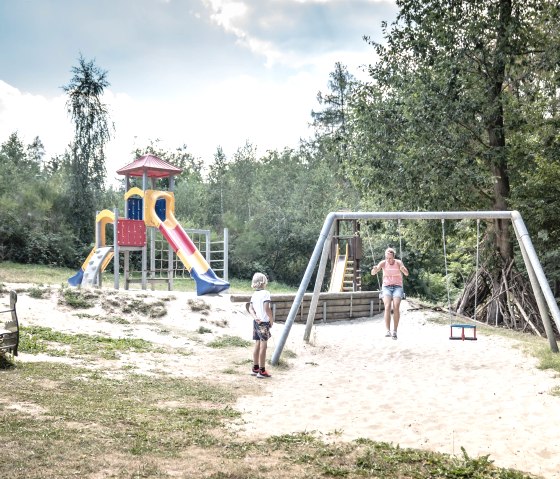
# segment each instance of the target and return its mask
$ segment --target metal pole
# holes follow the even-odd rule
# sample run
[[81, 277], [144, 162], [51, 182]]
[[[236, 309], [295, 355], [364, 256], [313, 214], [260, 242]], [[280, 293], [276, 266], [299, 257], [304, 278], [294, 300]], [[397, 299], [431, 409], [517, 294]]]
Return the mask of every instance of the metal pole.
[[331, 245], [333, 233], [333, 228], [331, 228], [327, 239], [324, 244], [318, 270], [313, 294], [307, 318], [306, 327], [304, 335], [304, 341], [309, 342], [310, 335], [316, 313], [319, 295], [324, 278], [328, 256], [328, 252]]
[[530, 261], [526, 250], [521, 240], [515, 224], [513, 222], [513, 228], [517, 238], [526, 268], [528, 272], [529, 278], [535, 297], [537, 304], [545, 329], [546, 334], [550, 347], [553, 352], [558, 352], [558, 347], [550, 321], [547, 308], [546, 301], [540, 287], [533, 267]]
[[336, 213], [329, 213], [326, 218], [323, 227], [319, 236], [314, 250], [297, 293], [286, 320], [281, 338], [279, 340], [272, 357], [271, 362], [272, 365], [277, 365], [281, 354], [293, 323], [312, 275], [315, 266], [318, 260], [327, 237], [336, 217]]
[[[519, 242], [522, 247], [522, 254], [524, 250], [531, 267], [527, 268], [542, 318], [545, 327], [550, 329], [551, 336], [554, 341], [554, 347], [551, 342], [551, 348], [554, 352], [558, 352], [558, 348], [553, 333], [548, 314], [546, 314], [546, 309], [541, 310], [542, 299], [543, 295], [551, 314], [559, 331], [560, 331], [560, 311], [537, 256], [525, 225], [518, 211], [512, 211], [512, 221]], [[531, 279], [531, 272], [535, 276], [540, 288], [536, 287]], [[547, 329], [547, 336], [549, 336], [549, 330]]]
[[211, 233], [209, 229], [205, 235], [206, 258], [206, 262], [207, 261], [210, 266], [211, 264], [211, 246], [210, 237]]
[[120, 256], [118, 241], [118, 225], [119, 211], [115, 207], [114, 212], [114, 230], [113, 251], [114, 255], [113, 259], [114, 267], [114, 289], [119, 289], [119, 254]]
[[228, 228], [224, 228], [223, 233], [223, 275], [222, 275], [224, 280], [228, 282], [228, 263], [229, 259], [228, 255], [229, 241], [229, 232]]

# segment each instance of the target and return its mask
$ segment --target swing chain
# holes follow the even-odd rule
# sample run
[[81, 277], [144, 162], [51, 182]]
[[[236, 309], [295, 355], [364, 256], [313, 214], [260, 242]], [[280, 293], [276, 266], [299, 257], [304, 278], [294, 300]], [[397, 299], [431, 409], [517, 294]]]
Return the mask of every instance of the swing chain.
[[445, 219], [441, 218], [442, 226], [442, 238], [444, 258], [445, 274], [446, 281], [447, 301], [447, 306], [449, 315], [451, 320], [451, 312], [450, 293], [449, 280], [447, 260], [446, 244], [445, 229]]

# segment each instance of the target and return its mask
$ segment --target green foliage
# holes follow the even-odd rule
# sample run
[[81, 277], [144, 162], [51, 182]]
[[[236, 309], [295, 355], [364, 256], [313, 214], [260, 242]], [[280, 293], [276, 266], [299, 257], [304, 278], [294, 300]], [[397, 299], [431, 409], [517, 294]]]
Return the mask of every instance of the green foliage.
[[[557, 83], [560, 42], [558, 4], [546, 0], [473, 2], [398, 0], [399, 15], [392, 24], [384, 23], [384, 44], [369, 41], [379, 61], [369, 67], [369, 82], [360, 82], [338, 61], [328, 79], [327, 91], [318, 93], [320, 109], [311, 113], [316, 135], [293, 150], [271, 151], [260, 157], [249, 141], [228, 158], [219, 146], [208, 169], [183, 146], [166, 152], [156, 140], [136, 154], [151, 153], [184, 170], [175, 183], [176, 215], [184, 227], [208, 228], [215, 234], [227, 226], [230, 234], [229, 277], [247, 280], [256, 271], [263, 271], [272, 279], [293, 287], [300, 282], [326, 215], [331, 211], [350, 210], [387, 211], [520, 209], [548, 277], [553, 280], [556, 294], [560, 294], [559, 214], [560, 156]], [[25, 146], [14, 132], [0, 147], [0, 261], [78, 267], [93, 243], [94, 211], [122, 205], [123, 188], [104, 190], [105, 166], [104, 148], [112, 130], [102, 95], [108, 84], [107, 72], [81, 57], [65, 90], [68, 95], [67, 107], [75, 126], [74, 140], [68, 153], [46, 160], [40, 138]], [[463, 227], [448, 224], [448, 277], [444, 270], [440, 225], [433, 221], [402, 224], [403, 257], [411, 273], [406, 292], [439, 301], [449, 282], [452, 292], [460, 289], [473, 269], [475, 245], [472, 223]], [[368, 267], [380, 259], [386, 246], [398, 244], [395, 225], [387, 221], [365, 225], [374, 243], [363, 261]], [[485, 250], [511, 255], [509, 228], [495, 228], [499, 223], [486, 225]], [[364, 273], [363, 287], [376, 290], [377, 280]], [[167, 189], [169, 180], [158, 180], [157, 188]]]
[[44, 288], [44, 289], [39, 286], [33, 286], [27, 290], [27, 294], [32, 298], [36, 299], [40, 299], [44, 298], [49, 295], [50, 295], [51, 291], [50, 288]]
[[66, 208], [62, 206], [59, 176], [40, 175], [39, 154], [36, 150], [41, 140], [36, 139], [26, 149], [14, 132], [0, 148], [0, 259], [25, 263], [56, 265], [74, 265], [76, 261], [75, 240], [65, 221], [63, 212]]
[[209, 222], [229, 228], [230, 236], [230, 274], [235, 277], [250, 278], [255, 271], [263, 271], [273, 280], [279, 280], [291, 285], [299, 284], [326, 215], [338, 207], [338, 198], [352, 198], [351, 189], [338, 192], [336, 176], [329, 165], [310, 148], [298, 150], [271, 151], [261, 158], [257, 158], [252, 145], [244, 145], [229, 162], [219, 149], [209, 173]]

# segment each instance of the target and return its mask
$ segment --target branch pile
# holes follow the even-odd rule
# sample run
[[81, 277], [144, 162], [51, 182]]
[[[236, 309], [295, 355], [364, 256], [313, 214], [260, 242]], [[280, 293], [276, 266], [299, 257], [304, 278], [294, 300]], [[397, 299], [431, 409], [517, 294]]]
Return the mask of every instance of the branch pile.
[[[516, 269], [513, 261], [509, 261], [501, 270], [491, 271], [483, 266], [467, 280], [465, 287], [453, 308], [459, 314], [472, 318], [476, 307], [475, 319], [480, 322], [494, 326], [503, 327], [524, 332], [530, 332], [537, 335], [546, 337], [545, 328], [529, 281], [520, 274]], [[558, 330], [553, 323], [553, 329], [556, 337], [560, 337]]]

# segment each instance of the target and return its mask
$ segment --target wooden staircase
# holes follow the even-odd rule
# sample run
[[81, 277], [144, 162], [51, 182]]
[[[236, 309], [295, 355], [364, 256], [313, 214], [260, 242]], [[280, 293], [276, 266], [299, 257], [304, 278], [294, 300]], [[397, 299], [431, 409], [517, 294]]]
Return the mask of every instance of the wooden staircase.
[[344, 273], [344, 277], [342, 289], [343, 292], [348, 292], [361, 291], [361, 270], [357, 270], [355, 275], [354, 273], [355, 265], [355, 260], [349, 259], [346, 263], [346, 267]]

